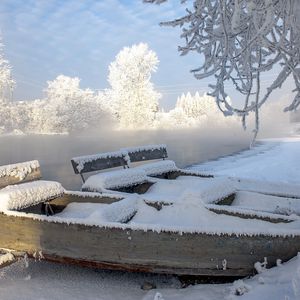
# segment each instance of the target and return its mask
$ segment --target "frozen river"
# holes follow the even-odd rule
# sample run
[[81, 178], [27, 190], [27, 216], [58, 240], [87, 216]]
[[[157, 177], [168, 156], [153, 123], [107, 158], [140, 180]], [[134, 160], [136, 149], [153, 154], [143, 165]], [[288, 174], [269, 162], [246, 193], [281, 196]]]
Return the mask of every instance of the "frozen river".
[[227, 131], [210, 134], [193, 130], [178, 130], [176, 131], [156, 131], [106, 132], [94, 134], [77, 136], [68, 135], [38, 136], [40, 135], [24, 136], [6, 136], [0, 137], [0, 165], [13, 163], [36, 159], [40, 161], [43, 178], [60, 181], [66, 189], [79, 189], [80, 185], [80, 177], [73, 174], [73, 170], [71, 166], [70, 159], [74, 156], [84, 155], [117, 150], [122, 147], [150, 144], [166, 144], [168, 148], [169, 158], [173, 160], [181, 167], [208, 160], [233, 153], [249, 147], [249, 136], [240, 134], [240, 132], [229, 132]]

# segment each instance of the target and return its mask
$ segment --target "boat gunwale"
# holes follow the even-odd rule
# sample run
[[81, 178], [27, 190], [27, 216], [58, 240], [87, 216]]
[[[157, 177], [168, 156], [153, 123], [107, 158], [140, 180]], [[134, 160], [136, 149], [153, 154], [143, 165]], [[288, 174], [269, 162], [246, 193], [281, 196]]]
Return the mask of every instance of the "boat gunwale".
[[175, 226], [171, 228], [168, 226], [150, 224], [129, 224], [117, 222], [100, 222], [96, 224], [92, 222], [85, 222], [87, 223], [80, 222], [81, 218], [68, 218], [56, 217], [16, 211], [6, 210], [4, 211], [0, 211], [0, 215], [3, 215], [9, 217], [25, 219], [30, 219], [36, 221], [62, 224], [69, 225], [77, 225], [91, 228], [108, 229], [117, 229], [130, 231], [134, 231], [163, 233], [176, 234], [181, 236], [185, 234], [213, 236], [235, 236], [239, 237], [243, 236], [248, 237], [280, 237], [284, 238], [289, 237], [300, 237], [300, 230], [293, 229], [289, 231], [287, 230], [282, 230], [268, 229], [266, 232], [246, 230], [248, 231], [230, 230], [227, 231], [223, 229], [219, 231], [217, 230], [203, 230], [192, 227]]

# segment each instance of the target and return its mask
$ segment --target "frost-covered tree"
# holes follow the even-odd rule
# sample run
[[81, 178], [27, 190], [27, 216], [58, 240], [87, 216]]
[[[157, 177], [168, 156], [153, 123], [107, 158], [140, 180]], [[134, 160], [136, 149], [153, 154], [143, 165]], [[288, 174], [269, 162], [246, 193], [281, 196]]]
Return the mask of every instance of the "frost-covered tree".
[[8, 60], [5, 59], [3, 51], [4, 46], [0, 37], [0, 100], [1, 102], [5, 102], [7, 103], [11, 99], [11, 95], [15, 84], [15, 82], [12, 78], [11, 71], [11, 67]]
[[181, 108], [189, 118], [199, 119], [204, 116], [212, 116], [220, 114], [215, 103], [215, 99], [209, 95], [205, 94], [201, 97], [197, 91], [194, 96], [192, 96], [189, 91], [187, 94], [182, 94], [177, 100], [176, 104], [176, 108]]
[[11, 67], [8, 61], [4, 56], [4, 46], [0, 39], [0, 133], [11, 131], [12, 127], [11, 112], [11, 104], [10, 102], [12, 93], [15, 83], [11, 75]]
[[160, 97], [159, 93], [155, 91], [153, 85], [150, 80], [151, 78], [151, 73], [156, 71], [157, 67], [159, 61], [155, 52], [149, 49], [147, 44], [141, 43], [130, 47], [126, 47], [122, 49], [116, 57], [115, 61], [110, 64], [109, 69], [109, 82], [112, 88], [109, 92], [110, 104], [120, 123], [121, 128], [147, 128], [152, 127], [155, 119], [155, 115], [158, 110], [158, 101]]
[[[256, 124], [255, 138], [259, 127], [259, 111], [261, 107], [275, 90], [281, 87], [288, 77], [293, 78], [295, 85], [295, 96], [291, 103], [284, 110], [289, 111], [296, 109], [300, 103], [300, 0], [202, 0], [186, 1], [182, 0], [182, 4], [187, 6], [185, 15], [173, 21], [161, 23], [172, 26], [179, 26], [183, 29], [181, 35], [185, 40], [185, 45], [178, 48], [183, 56], [193, 50], [203, 55], [203, 64], [192, 71], [198, 80], [214, 74], [215, 82], [209, 86], [213, 89], [210, 95], [214, 96], [219, 107], [226, 115], [237, 114], [241, 116], [245, 127], [245, 118], [249, 113], [254, 112]], [[234, 106], [228, 102], [227, 89], [232, 84], [244, 97], [243, 106]], [[262, 84], [262, 80], [267, 77], [264, 75], [273, 76], [272, 82], [266, 88]], [[144, 0], [144, 2], [160, 4], [168, 0]]]
[[43, 121], [43, 132], [56, 132], [56, 133], [80, 131], [96, 125], [100, 120], [103, 113], [97, 101], [93, 92], [89, 89], [82, 90], [79, 86], [81, 80], [77, 77], [73, 78], [63, 75], [59, 75], [54, 81], [48, 81], [48, 86], [45, 91], [47, 95], [46, 104], [42, 107], [42, 111], [40, 112], [40, 116]]

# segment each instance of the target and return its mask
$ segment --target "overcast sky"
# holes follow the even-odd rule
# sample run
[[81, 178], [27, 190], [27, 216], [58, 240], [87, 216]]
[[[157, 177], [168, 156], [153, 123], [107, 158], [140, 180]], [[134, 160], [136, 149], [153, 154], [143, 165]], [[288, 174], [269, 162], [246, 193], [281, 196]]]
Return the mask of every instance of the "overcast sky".
[[141, 42], [148, 43], [151, 49], [156, 52], [160, 61], [158, 71], [153, 77], [154, 86], [164, 95], [161, 101], [162, 107], [169, 108], [174, 105], [177, 97], [183, 92], [208, 91], [207, 85], [212, 79], [207, 79], [200, 81], [195, 80], [189, 70], [200, 65], [200, 55], [179, 56], [177, 48], [182, 42], [179, 37], [179, 29], [158, 26], [160, 21], [173, 19], [183, 14], [183, 7], [179, 6], [180, 0], [170, 0], [165, 4], [160, 6], [147, 4], [143, 4], [141, 0], [0, 0], [0, 26], [5, 47], [5, 55], [9, 60], [13, 68], [13, 75], [17, 83], [17, 87], [14, 93], [14, 100], [36, 99], [43, 96], [43, 90], [46, 86], [46, 80], [52, 80], [60, 74], [81, 78], [81, 88], [103, 89], [110, 87], [107, 81], [108, 67], [122, 47]]

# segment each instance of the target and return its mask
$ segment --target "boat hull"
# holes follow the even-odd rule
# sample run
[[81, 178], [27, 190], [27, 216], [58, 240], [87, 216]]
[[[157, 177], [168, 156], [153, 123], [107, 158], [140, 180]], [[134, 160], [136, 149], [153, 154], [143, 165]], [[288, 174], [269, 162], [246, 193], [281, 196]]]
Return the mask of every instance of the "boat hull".
[[114, 269], [185, 275], [236, 276], [244, 276], [253, 274], [255, 261], [263, 261], [266, 256], [269, 267], [275, 266], [277, 258], [286, 261], [295, 256], [300, 249], [300, 237], [245, 236], [227, 235], [215, 235], [195, 233], [158, 232], [117, 228], [90, 226], [78, 224], [55, 223], [26, 217], [10, 216], [1, 213], [0, 218], [1, 226], [0, 247], [14, 250], [27, 252], [29, 256], [33, 256], [40, 251], [45, 259], [60, 262], [107, 269]]

